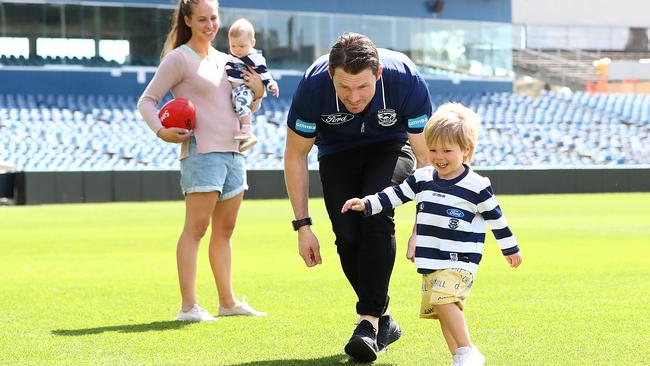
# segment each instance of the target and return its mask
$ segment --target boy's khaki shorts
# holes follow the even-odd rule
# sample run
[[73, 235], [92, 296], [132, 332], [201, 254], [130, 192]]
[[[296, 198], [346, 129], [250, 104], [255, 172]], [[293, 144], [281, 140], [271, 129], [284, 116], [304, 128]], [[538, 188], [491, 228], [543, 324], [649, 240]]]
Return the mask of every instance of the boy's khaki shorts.
[[473, 282], [473, 276], [471, 272], [463, 269], [440, 269], [429, 274], [423, 275], [422, 294], [422, 299], [420, 313], [420, 318], [429, 319], [439, 319], [435, 311], [434, 305], [439, 305], [452, 303], [456, 303], [461, 311], [464, 307], [464, 300], [469, 296]]

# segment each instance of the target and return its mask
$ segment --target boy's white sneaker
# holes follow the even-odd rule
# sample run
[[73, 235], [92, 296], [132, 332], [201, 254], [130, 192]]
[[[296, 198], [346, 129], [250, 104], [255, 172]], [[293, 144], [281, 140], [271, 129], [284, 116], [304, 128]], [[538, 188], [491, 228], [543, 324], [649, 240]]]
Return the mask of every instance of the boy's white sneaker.
[[177, 321], [200, 322], [205, 321], [215, 321], [218, 319], [209, 314], [210, 313], [196, 304], [194, 304], [192, 308], [186, 312], [181, 309], [178, 314], [176, 318]]
[[484, 364], [485, 358], [475, 346], [471, 345], [468, 347], [459, 347], [457, 350], [456, 355], [458, 358], [458, 366], [483, 366]]
[[219, 316], [267, 316], [267, 313], [256, 310], [253, 308], [246, 302], [244, 297], [242, 302], [236, 302], [235, 306], [231, 308], [225, 308], [219, 305]]
[[460, 366], [460, 359], [458, 355], [453, 355], [452, 360], [451, 366]]

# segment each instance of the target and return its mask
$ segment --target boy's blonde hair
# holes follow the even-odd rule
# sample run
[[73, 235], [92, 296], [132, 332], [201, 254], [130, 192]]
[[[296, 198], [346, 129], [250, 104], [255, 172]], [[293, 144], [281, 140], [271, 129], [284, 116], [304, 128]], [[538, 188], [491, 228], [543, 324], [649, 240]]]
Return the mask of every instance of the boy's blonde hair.
[[431, 149], [438, 143], [447, 144], [458, 144], [462, 150], [469, 149], [469, 152], [463, 163], [470, 163], [478, 143], [478, 136], [480, 121], [480, 117], [470, 109], [458, 103], [449, 102], [444, 104], [437, 109], [427, 123], [424, 129], [425, 140], [427, 147]]
[[255, 40], [255, 31], [253, 25], [248, 20], [244, 18], [240, 18], [233, 23], [229, 29], [228, 36], [230, 37], [237, 38], [243, 35], [247, 35], [251, 40]]

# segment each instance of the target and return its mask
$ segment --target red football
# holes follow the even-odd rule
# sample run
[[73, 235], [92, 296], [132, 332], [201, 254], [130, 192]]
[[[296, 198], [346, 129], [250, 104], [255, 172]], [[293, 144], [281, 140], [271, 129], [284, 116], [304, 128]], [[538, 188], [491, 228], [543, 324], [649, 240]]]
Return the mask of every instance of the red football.
[[190, 130], [194, 129], [195, 125], [195, 108], [193, 104], [190, 100], [183, 98], [175, 98], [166, 103], [160, 110], [158, 114], [162, 124], [165, 128], [173, 127], [184, 128]]

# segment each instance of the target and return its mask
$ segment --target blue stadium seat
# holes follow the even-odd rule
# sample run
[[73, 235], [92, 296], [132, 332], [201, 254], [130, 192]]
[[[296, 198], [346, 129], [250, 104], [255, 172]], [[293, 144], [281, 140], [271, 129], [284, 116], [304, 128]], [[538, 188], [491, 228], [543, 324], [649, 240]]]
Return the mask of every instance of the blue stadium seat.
[[[473, 164], [479, 167], [556, 166], [650, 164], [650, 96], [588, 94], [580, 92], [569, 94], [547, 92], [536, 98], [507, 93], [433, 95], [431, 103], [437, 106], [454, 99], [474, 108], [482, 118], [481, 140]], [[164, 143], [153, 135], [136, 110], [137, 96], [0, 94], [0, 151], [13, 165], [23, 170], [89, 170], [178, 169], [178, 145]], [[286, 133], [285, 121], [291, 99], [268, 97], [254, 119], [256, 132], [261, 142], [247, 154], [248, 167], [252, 169], [282, 169], [282, 158]], [[318, 166], [315, 148], [308, 155], [308, 165], [314, 169]]]

